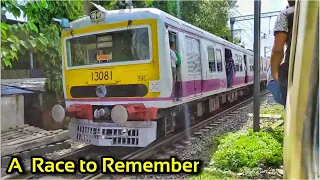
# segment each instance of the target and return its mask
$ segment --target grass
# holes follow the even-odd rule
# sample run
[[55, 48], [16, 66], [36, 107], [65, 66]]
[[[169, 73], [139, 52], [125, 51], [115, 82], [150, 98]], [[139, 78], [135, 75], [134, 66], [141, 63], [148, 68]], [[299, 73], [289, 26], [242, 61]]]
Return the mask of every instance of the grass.
[[281, 115], [281, 119], [284, 119], [284, 112], [285, 114], [284, 107], [282, 105], [278, 105], [278, 104], [276, 105], [270, 105], [266, 107], [261, 108], [260, 113], [263, 114], [272, 114]]
[[[191, 176], [187, 179], [193, 180], [208, 179], [226, 179], [261, 178], [261, 170], [269, 168], [278, 168], [283, 162], [283, 142], [284, 126], [282, 125], [274, 129], [270, 128], [264, 128], [259, 132], [253, 132], [250, 130], [244, 133], [242, 132], [230, 133], [220, 137], [214, 137], [210, 146], [207, 150], [206, 154], [212, 158], [212, 163], [205, 168], [200, 174]], [[262, 107], [260, 113], [263, 114], [270, 114], [281, 115], [281, 119], [284, 119], [284, 109], [282, 105], [267, 105], [269, 106]]]
[[210, 179], [229, 179], [252, 178], [257, 178], [261, 177], [261, 170], [269, 168], [278, 168], [283, 162], [282, 154], [283, 140], [283, 132], [284, 128], [283, 125], [273, 129], [267, 128], [262, 130], [259, 132], [252, 132], [251, 130], [245, 133], [241, 132], [232, 133], [219, 137], [213, 137], [211, 146], [208, 150], [208, 155], [211, 156], [212, 162], [200, 174], [188, 177], [189, 180]]
[[211, 179], [235, 179], [239, 178], [237, 176], [228, 174], [221, 172], [213, 170], [203, 170], [201, 174], [193, 176], [191, 176], [187, 179], [190, 180], [194, 180]]
[[243, 168], [255, 168], [263, 166], [264, 167], [279, 167], [282, 163], [282, 146], [270, 133], [261, 131], [259, 132], [254, 132], [250, 130], [250, 131], [243, 133], [231, 133], [226, 136], [220, 140], [220, 144], [216, 152], [213, 153], [214, 166], [222, 170], [230, 170], [234, 172], [243, 172]]

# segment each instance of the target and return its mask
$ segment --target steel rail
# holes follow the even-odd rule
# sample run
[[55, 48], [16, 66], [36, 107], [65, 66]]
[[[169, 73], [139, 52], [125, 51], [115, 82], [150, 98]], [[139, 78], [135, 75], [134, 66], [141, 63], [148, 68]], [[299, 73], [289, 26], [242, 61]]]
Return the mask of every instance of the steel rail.
[[[20, 174], [16, 172], [17, 173], [10, 174], [1, 178], [2, 179], [28, 179], [38, 175], [41, 175], [39, 174], [33, 174], [30, 172], [31, 168], [26, 168], [28, 169], [24, 169], [25, 174]], [[90, 145], [86, 145], [86, 146], [69, 153], [62, 155], [57, 158], [49, 159], [52, 160], [56, 161], [59, 160], [63, 160], [68, 159], [68, 158], [73, 156], [82, 152], [84, 152], [88, 150], [93, 147]]]

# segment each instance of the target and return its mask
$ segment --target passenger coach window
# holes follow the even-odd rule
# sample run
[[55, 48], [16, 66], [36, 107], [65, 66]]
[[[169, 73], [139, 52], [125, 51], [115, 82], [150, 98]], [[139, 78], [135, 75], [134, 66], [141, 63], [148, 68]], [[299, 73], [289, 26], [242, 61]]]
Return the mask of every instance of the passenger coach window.
[[250, 71], [253, 71], [254, 67], [253, 69], [254, 66], [252, 65], [254, 65], [253, 58], [250, 58]]
[[148, 60], [151, 58], [150, 55], [149, 32], [147, 27], [142, 28], [134, 28], [110, 32], [106, 32], [98, 34], [92, 34], [79, 37], [72, 38], [67, 40], [67, 44], [70, 43], [70, 48], [67, 47], [67, 54], [72, 54], [69, 56], [67, 56], [69, 66], [77, 66], [98, 64], [102, 63], [123, 62], [142, 60]]
[[239, 57], [236, 53], [235, 55], [235, 63], [236, 71], [239, 71]]
[[207, 48], [208, 54], [209, 70], [211, 72], [215, 72], [216, 70], [216, 65], [215, 58], [214, 54], [215, 56], [214, 49], [212, 48]]
[[222, 62], [222, 54], [220, 49], [216, 49], [215, 54], [216, 55], [217, 69], [218, 72], [222, 72], [223, 71]]
[[243, 57], [239, 56], [239, 61], [240, 71], [243, 71], [242, 58]]

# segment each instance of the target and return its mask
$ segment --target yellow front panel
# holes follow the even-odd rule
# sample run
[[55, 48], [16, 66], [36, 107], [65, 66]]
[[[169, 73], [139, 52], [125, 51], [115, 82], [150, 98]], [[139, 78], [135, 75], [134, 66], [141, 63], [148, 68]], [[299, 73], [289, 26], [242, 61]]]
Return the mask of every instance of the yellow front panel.
[[[139, 25], [149, 25], [151, 28], [151, 41], [152, 55], [150, 63], [141, 64], [133, 64], [113, 66], [108, 66], [89, 68], [72, 69], [68, 70], [66, 68], [66, 56], [64, 50], [65, 46], [64, 39], [71, 36], [70, 32], [62, 32], [63, 56], [64, 72], [65, 76], [66, 98], [71, 100], [70, 88], [74, 86], [83, 86], [106, 85], [142, 84], [145, 84], [149, 89], [149, 80], [158, 80], [159, 78], [158, 42], [157, 21], [154, 19], [147, 19], [145, 20], [132, 20], [132, 26]], [[120, 28], [127, 27], [128, 23], [127, 21], [119, 23], [96, 25], [84, 28], [78, 29], [74, 29], [73, 33], [75, 36], [90, 33], [94, 33], [98, 31], [111, 29], [116, 28]], [[143, 97], [150, 98], [158, 97], [160, 93], [149, 92]], [[135, 61], [137, 63], [140, 61]]]

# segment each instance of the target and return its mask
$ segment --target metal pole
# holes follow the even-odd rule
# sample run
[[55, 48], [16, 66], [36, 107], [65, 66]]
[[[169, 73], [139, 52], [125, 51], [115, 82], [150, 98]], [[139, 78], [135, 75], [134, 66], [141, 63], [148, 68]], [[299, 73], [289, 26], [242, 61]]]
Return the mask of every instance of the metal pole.
[[180, 11], [180, 0], [177, 0], [177, 7], [176, 5], [177, 17], [180, 18], [181, 18]]
[[254, 115], [253, 130], [255, 131], [259, 131], [260, 129], [260, 116], [259, 118], [260, 112], [260, 42], [261, 34], [260, 36], [261, 29], [260, 31], [261, 23], [261, 1], [259, 0], [255, 0], [254, 3]]
[[235, 26], [231, 25], [231, 31], [230, 29], [231, 33], [231, 38], [230, 42], [233, 42], [234, 32], [234, 27]]
[[231, 34], [231, 38], [230, 42], [233, 42], [234, 34], [234, 29], [235, 19], [236, 18], [232, 17], [230, 19], [230, 23], [231, 29], [230, 27]]

